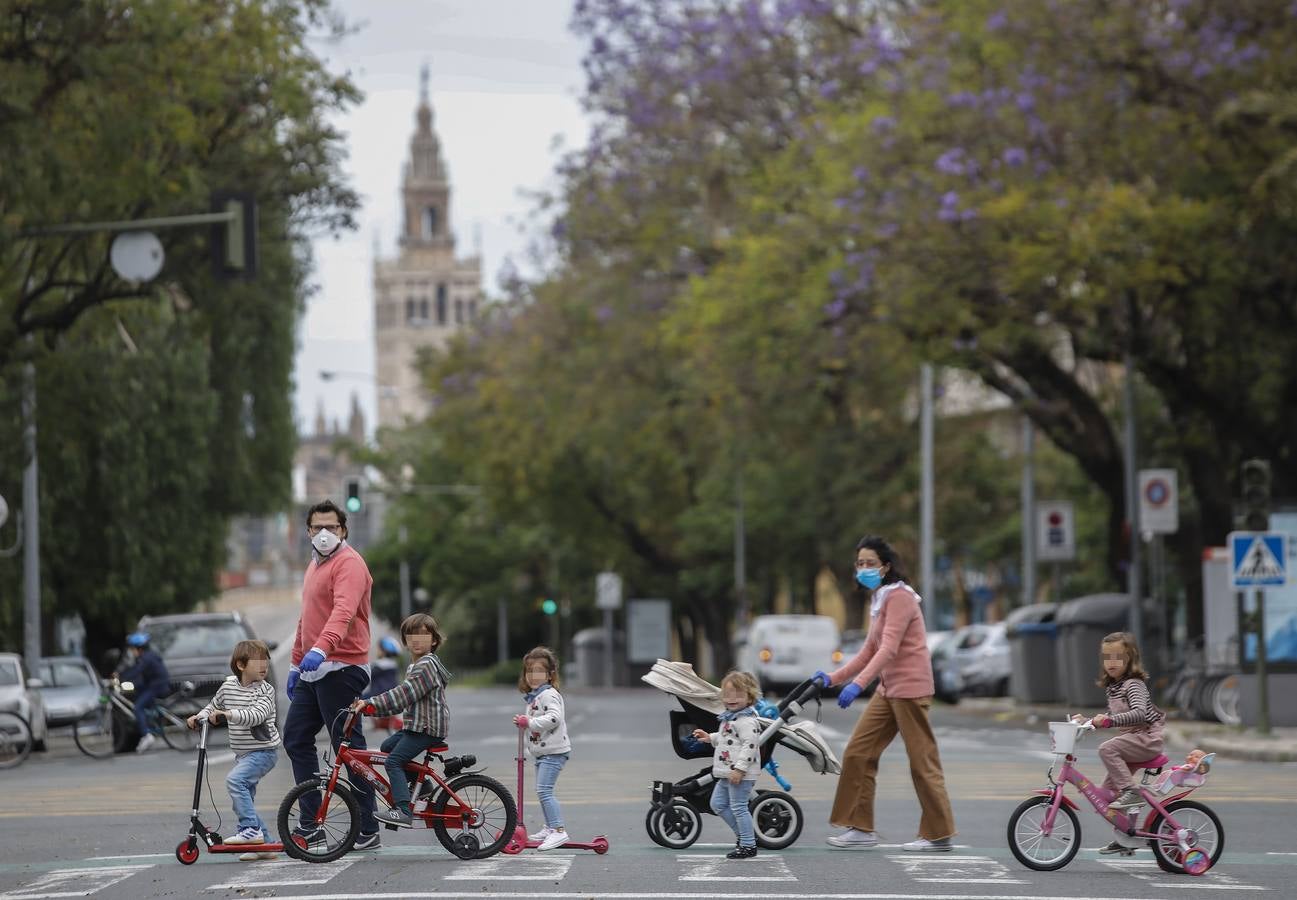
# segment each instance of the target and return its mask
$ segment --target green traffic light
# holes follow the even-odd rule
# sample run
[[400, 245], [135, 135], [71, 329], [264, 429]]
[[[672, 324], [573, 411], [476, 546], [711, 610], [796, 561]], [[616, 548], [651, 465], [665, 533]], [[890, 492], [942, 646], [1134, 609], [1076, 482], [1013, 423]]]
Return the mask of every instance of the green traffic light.
[[542, 612], [546, 615], [552, 615], [557, 612], [558, 607], [556, 601], [552, 599], [545, 599], [541, 605]]
[[361, 508], [361, 500], [357, 497], [351, 497], [346, 500], [346, 508], [348, 512], [353, 513], [359, 512]]

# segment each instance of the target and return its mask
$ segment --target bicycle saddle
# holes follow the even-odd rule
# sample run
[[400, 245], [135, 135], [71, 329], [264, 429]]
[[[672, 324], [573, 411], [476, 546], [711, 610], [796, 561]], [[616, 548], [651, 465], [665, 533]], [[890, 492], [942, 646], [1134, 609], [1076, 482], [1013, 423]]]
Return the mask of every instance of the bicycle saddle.
[[1141, 762], [1134, 762], [1129, 764], [1132, 769], [1154, 769], [1161, 768], [1170, 762], [1169, 758], [1164, 754], [1159, 754], [1158, 756]]

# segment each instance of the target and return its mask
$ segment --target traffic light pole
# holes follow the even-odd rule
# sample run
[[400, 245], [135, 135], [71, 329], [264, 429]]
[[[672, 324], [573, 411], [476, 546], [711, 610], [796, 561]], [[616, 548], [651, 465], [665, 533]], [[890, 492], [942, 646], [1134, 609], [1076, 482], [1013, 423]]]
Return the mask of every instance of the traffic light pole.
[[399, 565], [401, 621], [404, 622], [411, 614], [412, 610], [411, 601], [410, 578], [407, 547], [408, 532], [406, 527], [403, 523], [399, 528], [398, 538], [401, 548], [401, 556]]
[[1262, 734], [1270, 734], [1268, 699], [1267, 656], [1265, 636], [1265, 590], [1257, 589], [1256, 596], [1255, 626], [1257, 637], [1256, 668], [1256, 676], [1258, 684], [1258, 732]]
[[24, 654], [29, 673], [34, 673], [41, 656], [41, 636], [38, 468], [36, 433], [36, 386], [34, 363], [28, 362], [23, 365], [23, 391], [22, 395], [23, 441], [26, 460], [22, 485], [23, 503], [22, 525], [24, 530], [23, 565], [24, 600]]

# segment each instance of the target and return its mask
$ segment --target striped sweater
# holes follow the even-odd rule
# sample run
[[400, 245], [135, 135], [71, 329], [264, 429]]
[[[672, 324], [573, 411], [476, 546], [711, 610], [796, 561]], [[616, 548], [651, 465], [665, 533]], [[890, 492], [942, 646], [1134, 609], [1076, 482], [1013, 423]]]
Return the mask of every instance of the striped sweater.
[[404, 729], [444, 739], [448, 736], [449, 717], [445, 691], [450, 674], [435, 653], [429, 652], [407, 667], [406, 680], [392, 689], [368, 699], [378, 716], [390, 716], [399, 712], [404, 718]]
[[276, 722], [275, 688], [265, 680], [244, 685], [237, 676], [229, 675], [219, 687], [212, 699], [198, 715], [204, 719], [214, 710], [220, 710], [228, 720], [230, 747], [237, 755], [256, 750], [278, 748], [282, 742]]
[[[1153, 702], [1145, 681], [1140, 678], [1128, 677], [1107, 687], [1106, 692], [1112, 727], [1131, 728], [1138, 728], [1156, 725], [1165, 720], [1165, 714]], [[1121, 712], [1113, 712], [1116, 700], [1123, 701], [1128, 710]]]

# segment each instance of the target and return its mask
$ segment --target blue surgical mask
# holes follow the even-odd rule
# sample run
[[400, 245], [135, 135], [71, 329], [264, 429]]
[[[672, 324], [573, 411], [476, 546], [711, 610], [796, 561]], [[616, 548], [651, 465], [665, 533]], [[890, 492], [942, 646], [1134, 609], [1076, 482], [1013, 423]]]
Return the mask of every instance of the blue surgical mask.
[[881, 584], [882, 578], [882, 573], [881, 568], [864, 568], [856, 570], [856, 581], [863, 587], [871, 590], [875, 589]]

